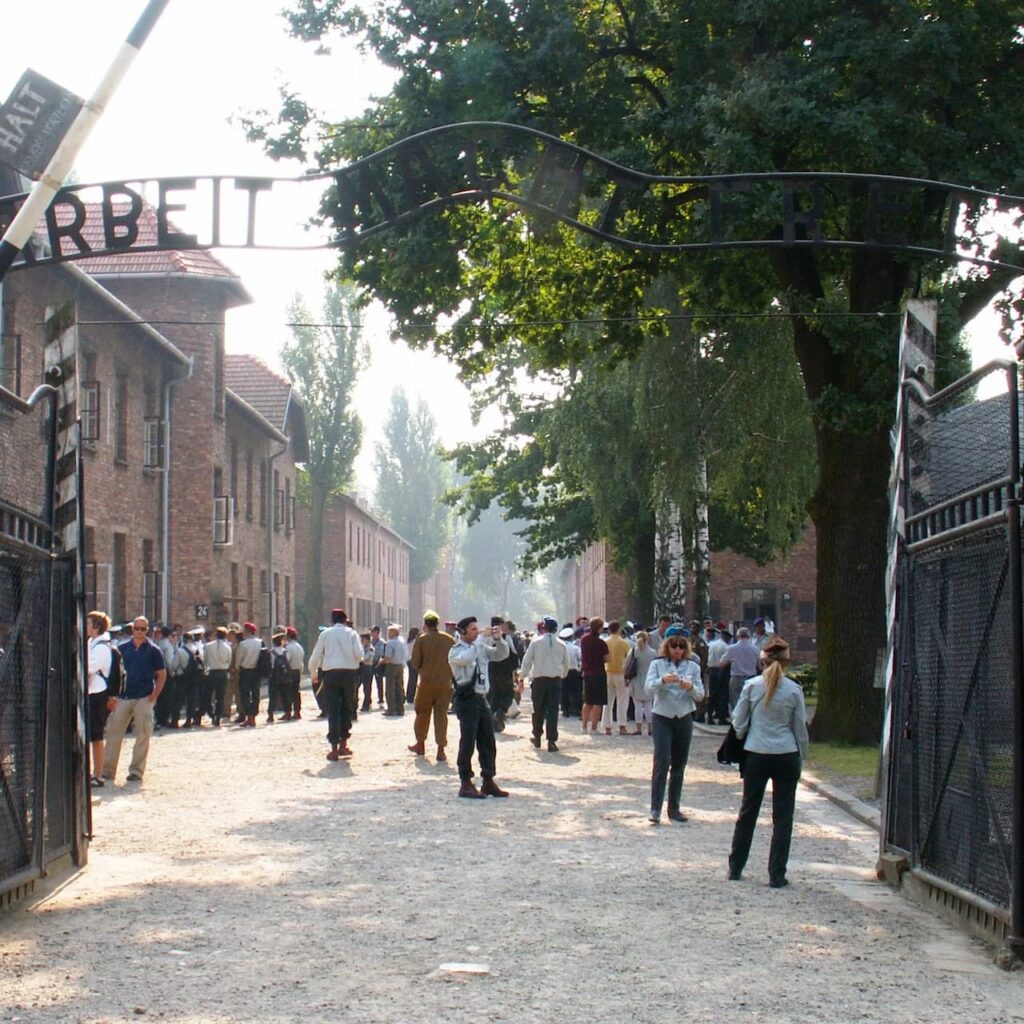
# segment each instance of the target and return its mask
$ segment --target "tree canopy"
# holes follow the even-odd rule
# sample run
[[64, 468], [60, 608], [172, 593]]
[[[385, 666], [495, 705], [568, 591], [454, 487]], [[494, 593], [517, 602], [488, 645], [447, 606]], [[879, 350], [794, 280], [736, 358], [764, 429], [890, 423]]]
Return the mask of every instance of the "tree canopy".
[[[1006, 1], [868, 0], [841, 5], [819, 0], [788, 3], [644, 0], [407, 0], [403, 3], [359, 6], [331, 0], [300, 0], [288, 16], [293, 34], [326, 45], [334, 32], [358, 36], [398, 73], [395, 87], [353, 124], [319, 126], [306, 106], [287, 96], [279, 126], [256, 129], [274, 152], [302, 155], [309, 146], [322, 166], [365, 155], [414, 132], [448, 122], [489, 119], [532, 125], [586, 146], [625, 165], [654, 173], [694, 174], [752, 170], [827, 170], [898, 174], [1020, 193], [1024, 176], [1024, 51], [1019, 3]], [[986, 270], [957, 275], [936, 261], [917, 261], [895, 252], [786, 249], [684, 258], [592, 246], [551, 225], [525, 226], [522, 217], [496, 203], [489, 207], [459, 207], [407, 225], [381, 246], [371, 242], [345, 256], [349, 271], [393, 311], [397, 331], [452, 355], [468, 378], [486, 378], [503, 359], [535, 369], [569, 367], [593, 356], [612, 361], [636, 355], [652, 338], [651, 321], [637, 320], [653, 280], [668, 275], [681, 304], [706, 318], [693, 327], [699, 338], [721, 329], [713, 314], [784, 312], [813, 418], [819, 475], [810, 511], [817, 527], [820, 697], [815, 723], [820, 734], [851, 740], [877, 739], [878, 701], [871, 685], [875, 651], [885, 641], [883, 592], [889, 425], [894, 411], [899, 306], [906, 295], [939, 295], [947, 313], [940, 342], [957, 362], [956, 331], [1007, 284], [1007, 275]], [[843, 234], [856, 235], [865, 218], [865, 195], [852, 194], [829, 211]], [[906, 224], [933, 231], [944, 215], [939, 200], [926, 198], [900, 214]], [[981, 254], [1006, 244], [978, 213], [966, 217]], [[743, 213], [770, 232], [780, 213], [752, 198]], [[568, 322], [597, 319], [599, 331], [567, 331]], [[422, 323], [446, 323], [446, 329], [416, 336]]]

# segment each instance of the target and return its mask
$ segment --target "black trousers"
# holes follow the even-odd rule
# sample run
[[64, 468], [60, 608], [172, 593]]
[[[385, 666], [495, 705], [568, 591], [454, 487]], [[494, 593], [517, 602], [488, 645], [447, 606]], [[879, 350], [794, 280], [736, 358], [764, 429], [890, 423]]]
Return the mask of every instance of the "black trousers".
[[534, 737], [540, 738], [546, 724], [546, 734], [548, 742], [556, 742], [558, 738], [558, 716], [562, 685], [562, 679], [555, 677], [535, 677], [531, 684], [533, 707], [532, 724]]
[[207, 677], [212, 696], [213, 711], [212, 716], [214, 724], [218, 724], [224, 715], [224, 701], [228, 679], [228, 670], [210, 670]]
[[239, 671], [239, 689], [243, 715], [247, 717], [254, 717], [259, 714], [260, 696], [260, 680], [256, 668], [248, 669], [243, 667]]
[[372, 687], [374, 675], [372, 666], [368, 664], [363, 664], [358, 670], [358, 680], [363, 692], [363, 698], [361, 710], [368, 711], [371, 709], [372, 701]]
[[356, 690], [357, 686], [357, 669], [331, 669], [324, 672], [324, 692], [326, 699], [328, 718], [328, 740], [332, 746], [346, 743], [350, 736], [352, 723], [357, 712]]
[[189, 671], [182, 676], [186, 711], [188, 721], [196, 721], [200, 719], [202, 710], [201, 706], [202, 686], [203, 676], [197, 671]]
[[301, 712], [300, 678], [301, 674], [299, 670], [289, 670], [288, 681], [280, 686], [280, 693], [282, 709], [284, 713], [294, 717]]
[[769, 855], [769, 879], [774, 882], [785, 878], [791, 842], [797, 788], [801, 771], [801, 760], [798, 752], [782, 754], [765, 754], [748, 751], [745, 758], [742, 803], [735, 827], [729, 859], [730, 872], [741, 873], [746, 863], [768, 780], [772, 781], [772, 813], [773, 829]]
[[475, 748], [479, 757], [481, 775], [486, 780], [494, 777], [496, 768], [496, 744], [492, 712], [484, 696], [476, 693], [463, 697], [456, 693], [453, 704], [460, 726], [460, 739], [457, 762], [460, 779], [470, 781], [473, 777], [472, 759]]
[[729, 666], [709, 668], [709, 695], [707, 711], [709, 721], [717, 720], [721, 725], [729, 720], [729, 679], [730, 671]]
[[666, 779], [668, 779], [668, 807], [670, 811], [679, 809], [685, 769], [688, 760], [693, 728], [692, 714], [677, 718], [656, 714], [652, 714], [654, 757], [652, 773], [651, 816], [655, 818], [660, 817], [665, 795]]
[[416, 688], [418, 677], [418, 671], [408, 662], [407, 667], [406, 703], [410, 704], [414, 703]]
[[563, 682], [561, 689], [562, 697], [561, 701], [563, 714], [567, 717], [580, 717], [582, 706], [582, 678], [578, 670], [570, 670]]
[[515, 683], [512, 677], [490, 680], [487, 701], [492, 712], [496, 716], [505, 716], [515, 699]]

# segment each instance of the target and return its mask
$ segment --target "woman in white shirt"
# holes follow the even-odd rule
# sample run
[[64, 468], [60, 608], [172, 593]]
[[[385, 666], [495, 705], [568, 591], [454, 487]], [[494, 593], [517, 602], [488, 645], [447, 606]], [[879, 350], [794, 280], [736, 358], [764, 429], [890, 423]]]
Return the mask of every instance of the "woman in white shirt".
[[90, 611], [86, 618], [86, 628], [88, 640], [87, 661], [88, 722], [92, 772], [90, 786], [101, 789], [104, 785], [101, 775], [104, 758], [104, 731], [108, 713], [108, 703], [115, 695], [108, 692], [108, 680], [110, 676], [113, 657], [109, 632], [110, 618], [102, 611]]
[[761, 654], [763, 673], [745, 682], [732, 717], [733, 726], [739, 739], [746, 737], [743, 799], [735, 828], [729, 860], [729, 880], [739, 880], [746, 863], [767, 782], [772, 781], [772, 807], [773, 829], [769, 858], [769, 885], [775, 889], [788, 885], [786, 872], [791, 840], [797, 786], [808, 747], [805, 706], [801, 687], [783, 673], [791, 661], [789, 645], [775, 634], [767, 640]]

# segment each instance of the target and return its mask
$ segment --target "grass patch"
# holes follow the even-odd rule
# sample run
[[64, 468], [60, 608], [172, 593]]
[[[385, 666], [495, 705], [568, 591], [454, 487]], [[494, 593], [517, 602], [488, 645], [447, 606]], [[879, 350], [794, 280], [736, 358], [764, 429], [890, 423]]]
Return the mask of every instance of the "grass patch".
[[854, 746], [828, 742], [812, 742], [809, 749], [808, 766], [812, 771], [818, 771], [827, 775], [840, 775], [873, 780], [877, 769], [879, 752], [876, 746]]

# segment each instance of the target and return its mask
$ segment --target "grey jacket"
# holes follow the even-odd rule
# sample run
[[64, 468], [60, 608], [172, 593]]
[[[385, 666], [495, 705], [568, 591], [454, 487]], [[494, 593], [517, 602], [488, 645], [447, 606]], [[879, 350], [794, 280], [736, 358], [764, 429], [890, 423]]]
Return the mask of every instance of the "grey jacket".
[[747, 751], [766, 754], [781, 754], [799, 751], [802, 759], [806, 759], [808, 750], [808, 734], [806, 724], [806, 712], [802, 689], [796, 682], [786, 676], [781, 680], [770, 701], [766, 702], [763, 677], [759, 675], [747, 680], [732, 715], [732, 725], [738, 737], [746, 739], [744, 746]]

